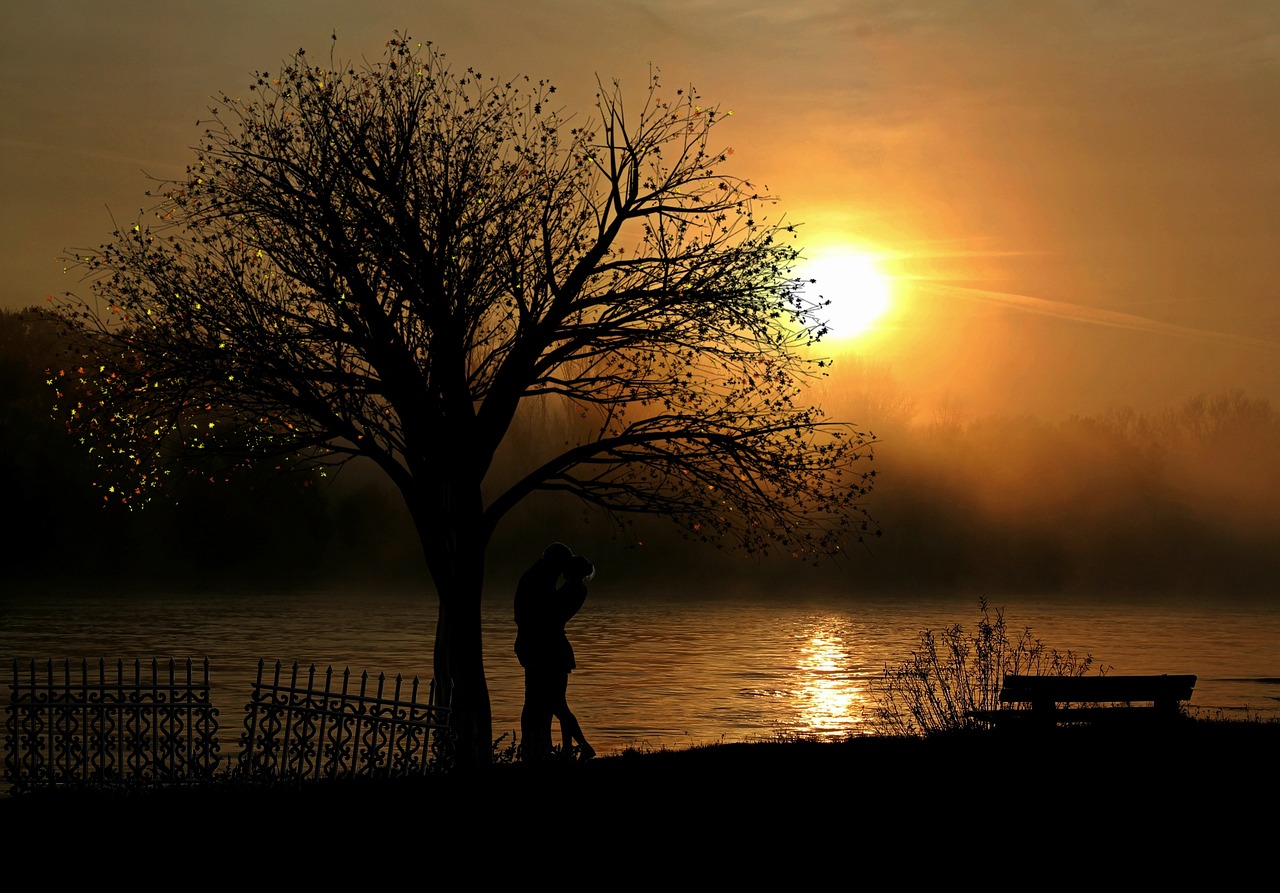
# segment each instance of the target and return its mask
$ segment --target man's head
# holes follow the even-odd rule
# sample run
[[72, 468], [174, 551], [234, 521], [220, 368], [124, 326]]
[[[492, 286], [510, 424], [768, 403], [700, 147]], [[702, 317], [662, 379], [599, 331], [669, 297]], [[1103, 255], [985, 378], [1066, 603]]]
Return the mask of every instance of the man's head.
[[558, 570], [565, 568], [573, 557], [573, 551], [566, 545], [559, 542], [555, 542], [546, 547], [542, 556], [542, 560]]

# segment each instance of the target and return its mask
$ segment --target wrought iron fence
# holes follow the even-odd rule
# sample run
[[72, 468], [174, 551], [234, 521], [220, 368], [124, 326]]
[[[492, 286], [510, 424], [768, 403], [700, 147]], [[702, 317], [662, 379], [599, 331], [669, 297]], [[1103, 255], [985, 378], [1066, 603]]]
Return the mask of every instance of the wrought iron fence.
[[367, 670], [355, 681], [349, 668], [337, 676], [330, 667], [319, 681], [314, 664], [301, 681], [299, 664], [282, 680], [283, 664], [275, 662], [273, 678], [264, 679], [266, 660], [261, 660], [246, 708], [237, 763], [221, 766], [218, 711], [210, 702], [210, 663], [206, 657], [199, 665], [153, 659], [148, 674], [142, 661], [133, 661], [131, 676], [120, 659], [109, 673], [107, 661], [62, 661], [57, 675], [55, 661], [13, 663], [10, 703], [6, 706], [4, 776], [11, 794], [65, 786], [113, 788], [219, 781], [273, 782], [330, 779], [346, 776], [398, 777], [447, 771], [453, 762], [449, 696], [439, 702], [436, 682], [428, 684], [424, 703], [419, 679], [396, 676], [391, 691], [384, 673], [372, 688]]
[[286, 679], [282, 679], [283, 665], [276, 661], [272, 678], [264, 681], [265, 660], [260, 660], [245, 717], [237, 773], [246, 779], [299, 780], [340, 778], [344, 776], [401, 777], [445, 770], [453, 763], [448, 702], [437, 704], [436, 682], [430, 682], [425, 703], [419, 702], [420, 682], [415, 676], [406, 690], [404, 677], [396, 675], [393, 690], [388, 693], [385, 673], [377, 676], [376, 691], [370, 691], [369, 672], [360, 674], [358, 690], [352, 687], [353, 678], [349, 668], [336, 678], [332, 666], [324, 672], [322, 686], [317, 679], [317, 668], [312, 664], [301, 683], [297, 662]]
[[191, 659], [186, 660], [180, 675], [178, 661], [153, 659], [146, 674], [141, 660], [134, 660], [130, 677], [123, 659], [116, 662], [112, 675], [104, 658], [92, 665], [86, 660], [79, 661], [77, 679], [72, 660], [63, 660], [59, 679], [52, 659], [48, 660], [41, 675], [33, 659], [23, 675], [18, 660], [14, 660], [10, 703], [6, 708], [5, 737], [5, 777], [13, 793], [62, 785], [100, 786], [173, 784], [197, 781], [213, 776], [219, 764], [218, 712], [210, 702], [209, 660], [205, 658], [197, 675]]

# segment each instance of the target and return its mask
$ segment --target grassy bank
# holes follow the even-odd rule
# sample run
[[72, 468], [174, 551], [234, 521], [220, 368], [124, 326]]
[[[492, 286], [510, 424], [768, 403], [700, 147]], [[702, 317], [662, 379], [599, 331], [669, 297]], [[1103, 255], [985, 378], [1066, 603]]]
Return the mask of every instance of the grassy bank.
[[9, 844], [83, 829], [100, 845], [140, 841], [212, 845], [259, 838], [277, 845], [343, 840], [354, 846], [431, 839], [437, 847], [501, 836], [507, 848], [533, 852], [549, 847], [628, 849], [666, 855], [714, 846], [741, 849], [828, 845], [842, 837], [938, 851], [1006, 849], [1009, 859], [1039, 839], [1083, 834], [1102, 843], [1124, 838], [1130, 858], [1143, 852], [1142, 836], [1177, 833], [1185, 843], [1179, 858], [1229, 844], [1247, 860], [1253, 835], [1264, 829], [1270, 841], [1280, 798], [1280, 722], [1188, 720], [1169, 730], [1059, 729], [1048, 735], [961, 733], [918, 738], [869, 736], [831, 743], [791, 741], [709, 745], [680, 750], [625, 753], [576, 764], [496, 764], [478, 773], [406, 780], [328, 782], [267, 789], [220, 785], [130, 793], [36, 793], [0, 802], [0, 826]]

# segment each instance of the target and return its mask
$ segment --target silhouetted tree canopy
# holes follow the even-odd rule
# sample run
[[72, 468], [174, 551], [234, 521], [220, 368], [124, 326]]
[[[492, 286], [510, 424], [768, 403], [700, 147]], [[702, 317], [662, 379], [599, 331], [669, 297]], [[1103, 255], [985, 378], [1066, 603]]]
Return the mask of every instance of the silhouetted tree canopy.
[[[247, 469], [234, 489], [196, 476], [174, 476], [163, 499], [138, 512], [111, 493], [91, 455], [67, 435], [65, 423], [51, 416], [51, 386], [76, 370], [80, 359], [67, 354], [58, 319], [33, 306], [20, 313], [0, 311], [0, 456], [4, 456], [5, 512], [12, 522], [0, 543], [0, 589], [26, 584], [57, 587], [91, 583], [97, 587], [135, 591], [158, 587], [193, 589], [250, 583], [266, 589], [293, 588], [345, 576], [353, 563], [402, 547], [402, 540], [390, 545], [378, 515], [387, 513], [387, 493], [371, 493], [352, 480], [342, 487], [319, 487], [309, 477], [283, 477], [264, 469]], [[412, 553], [383, 568], [389, 581], [407, 569]]]
[[[594, 118], [577, 122], [554, 107], [554, 85], [453, 70], [435, 48], [396, 36], [376, 63], [313, 63], [300, 49], [278, 72], [259, 72], [246, 93], [221, 96], [184, 180], [163, 185], [152, 213], [76, 259], [92, 283], [92, 296], [62, 302], [63, 317], [83, 331], [84, 364], [60, 383], [60, 410], [100, 461], [119, 500], [144, 501], [180, 467], [221, 478], [240, 466], [314, 470], [364, 457], [377, 465], [405, 496], [439, 600], [435, 668], [450, 683], [464, 758], [488, 759], [492, 738], [482, 656], [479, 606], [487, 545], [503, 516], [538, 490], [568, 493], [621, 521], [635, 514], [668, 516], [693, 539], [754, 553], [782, 550], [801, 558], [834, 555], [875, 528], [862, 505], [871, 485], [870, 438], [805, 401], [805, 384], [826, 370], [810, 349], [824, 331], [791, 269], [798, 258], [793, 227], [762, 216], [773, 198], [722, 169], [733, 150], [711, 143], [727, 116], [689, 89], [666, 95], [655, 74], [638, 108], [624, 106], [619, 85], [600, 86]], [[503, 453], [514, 424], [531, 411], [559, 421], [564, 435]]]

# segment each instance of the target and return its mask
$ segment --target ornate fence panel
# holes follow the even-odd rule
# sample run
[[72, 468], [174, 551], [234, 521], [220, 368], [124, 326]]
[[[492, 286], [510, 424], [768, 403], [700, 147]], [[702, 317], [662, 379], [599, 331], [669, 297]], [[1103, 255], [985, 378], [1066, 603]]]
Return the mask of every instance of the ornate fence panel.
[[429, 683], [426, 703], [419, 702], [420, 682], [415, 676], [406, 693], [402, 675], [394, 679], [394, 692], [386, 692], [386, 674], [378, 675], [376, 691], [369, 691], [369, 672], [361, 673], [358, 690], [352, 690], [352, 676], [349, 667], [336, 679], [332, 666], [326, 670], [320, 687], [314, 664], [300, 683], [298, 663], [294, 663], [288, 680], [282, 680], [283, 664], [275, 662], [273, 679], [264, 682], [265, 660], [261, 660], [246, 712], [237, 773], [245, 779], [291, 781], [340, 778], [345, 776], [402, 777], [446, 770], [452, 762], [448, 704], [436, 704], [436, 682]]
[[124, 660], [116, 661], [114, 676], [108, 673], [106, 659], [99, 659], [95, 666], [82, 659], [77, 679], [72, 661], [64, 660], [60, 679], [55, 678], [55, 661], [49, 660], [39, 676], [36, 661], [30, 661], [24, 676], [14, 660], [10, 704], [6, 707], [4, 772], [12, 793], [59, 786], [157, 785], [198, 781], [213, 777], [219, 763], [218, 712], [210, 702], [209, 659], [203, 659], [200, 676], [195, 674], [192, 660], [187, 658], [182, 676], [176, 660], [168, 659], [166, 676], [158, 659], [151, 660], [149, 675], [144, 675], [142, 661], [134, 661], [132, 676], [126, 676]]

